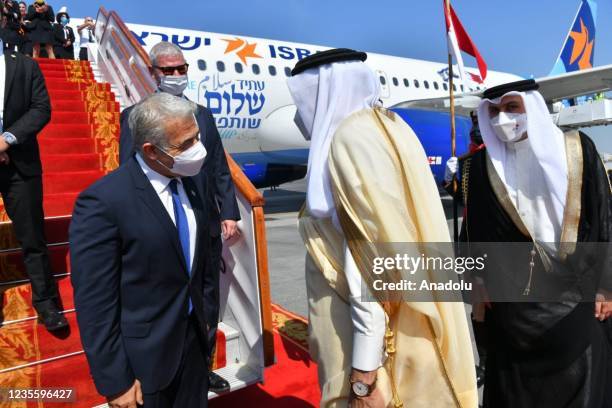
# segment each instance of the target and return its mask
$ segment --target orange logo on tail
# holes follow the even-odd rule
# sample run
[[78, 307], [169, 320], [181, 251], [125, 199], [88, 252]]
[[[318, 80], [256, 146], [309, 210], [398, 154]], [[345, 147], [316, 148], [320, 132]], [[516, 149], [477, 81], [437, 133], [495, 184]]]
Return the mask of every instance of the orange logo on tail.
[[588, 68], [592, 68], [591, 58], [594, 42], [593, 40], [589, 41], [589, 32], [582, 19], [580, 21], [581, 27], [581, 31], [579, 32], [574, 31], [570, 33], [570, 37], [574, 40], [574, 44], [570, 61], [571, 65], [580, 57], [578, 64], [580, 70]]

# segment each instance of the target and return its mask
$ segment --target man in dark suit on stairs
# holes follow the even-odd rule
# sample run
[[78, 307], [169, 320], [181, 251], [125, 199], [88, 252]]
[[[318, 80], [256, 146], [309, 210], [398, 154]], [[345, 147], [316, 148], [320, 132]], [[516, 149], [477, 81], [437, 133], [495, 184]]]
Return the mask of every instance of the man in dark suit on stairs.
[[1, 54], [4, 47], [0, 45], [0, 95], [3, 95], [0, 126], [0, 188], [6, 211], [13, 224], [15, 234], [22, 248], [26, 272], [31, 282], [32, 292], [32, 301], [40, 319], [49, 331], [56, 331], [67, 327], [68, 323], [59, 308], [59, 297], [56, 283], [51, 270], [44, 232], [42, 170], [37, 139], [37, 135], [51, 119], [50, 102], [44, 79], [38, 65], [35, 61], [20, 54], [8, 51], [3, 57]]
[[207, 265], [210, 251], [210, 238], [205, 186], [200, 170], [207, 151], [199, 140], [201, 132], [194, 118], [195, 104], [164, 92], [147, 97], [132, 110], [129, 120], [136, 152], [126, 163], [81, 193], [76, 203], [70, 228], [70, 245], [74, 298], [81, 338], [95, 384], [99, 392], [106, 397], [111, 407], [136, 407], [137, 403], [147, 408], [168, 407], [194, 408], [207, 406], [207, 319], [204, 295], [214, 283]]
[[[208, 153], [202, 168], [202, 178], [208, 186], [208, 201], [211, 241], [211, 266], [216, 283], [205, 296], [207, 306], [209, 331], [208, 337], [209, 347], [208, 359], [211, 366], [216, 342], [216, 331], [219, 318], [219, 277], [222, 247], [221, 234], [227, 240], [238, 234], [237, 222], [240, 218], [234, 187], [222, 143], [210, 110], [203, 106], [197, 104], [196, 118], [201, 131], [201, 140]], [[150, 56], [152, 66], [151, 73], [158, 86], [158, 92], [164, 92], [187, 99], [183, 94], [188, 81], [187, 75], [188, 67], [180, 47], [168, 42], [160, 42], [151, 49]], [[120, 155], [120, 164], [129, 160], [133, 153], [133, 139], [127, 122], [132, 107], [128, 107], [121, 114]], [[229, 390], [229, 383], [211, 370], [209, 374], [209, 386], [212, 391], [221, 392]]]

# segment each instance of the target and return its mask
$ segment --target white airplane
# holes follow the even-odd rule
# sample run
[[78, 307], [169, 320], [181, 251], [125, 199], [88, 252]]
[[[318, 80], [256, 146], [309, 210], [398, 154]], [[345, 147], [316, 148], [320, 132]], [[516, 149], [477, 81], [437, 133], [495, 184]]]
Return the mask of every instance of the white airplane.
[[[240, 36], [127, 23], [112, 28], [116, 35], [105, 34], [104, 27], [96, 27], [99, 45], [108, 49], [99, 54], [106, 64], [115, 66], [114, 83], [124, 83], [119, 92], [125, 105], [136, 102], [140, 82], [150, 81], [146, 69], [147, 63], [145, 53], [159, 41], [170, 41], [182, 48], [189, 67], [189, 84], [185, 94], [193, 101], [212, 109], [225, 148], [257, 187], [278, 184], [304, 177], [308, 154], [309, 142], [305, 140], [292, 121], [296, 110], [285, 83], [295, 63], [305, 57], [329, 47]], [[376, 72], [381, 84], [383, 105], [393, 109], [412, 126], [428, 154], [434, 175], [438, 180], [442, 179], [445, 160], [450, 156], [450, 120], [447, 112], [439, 112], [448, 109], [448, 66], [443, 63], [368, 53], [367, 64]], [[596, 79], [590, 82], [585, 79], [592, 65], [595, 30], [594, 0], [582, 0], [579, 9], [552, 73], [558, 75], [541, 83], [557, 100], [591, 92], [610, 89], [610, 84], [602, 82], [611, 68], [590, 75]], [[489, 71], [485, 81], [481, 84], [470, 80], [454, 81], [457, 93], [472, 96], [489, 87], [523, 78], [510, 73]], [[457, 135], [458, 155], [465, 151], [469, 142], [470, 118], [460, 115], [457, 120]], [[477, 77], [477, 70], [468, 68], [468, 76]], [[134, 38], [125, 37], [128, 29]], [[468, 102], [465, 109], [474, 109]], [[124, 49], [131, 57], [126, 59]], [[140, 88], [140, 94], [149, 91]]]

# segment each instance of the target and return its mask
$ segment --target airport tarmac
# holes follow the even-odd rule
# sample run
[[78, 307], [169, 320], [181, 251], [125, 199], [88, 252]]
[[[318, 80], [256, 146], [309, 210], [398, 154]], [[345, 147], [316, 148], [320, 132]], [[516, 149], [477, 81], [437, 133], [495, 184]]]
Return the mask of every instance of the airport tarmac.
[[[260, 189], [266, 200], [264, 210], [266, 217], [266, 228], [272, 301], [293, 312], [307, 317], [307, 303], [304, 273], [305, 255], [306, 251], [297, 228], [297, 216], [305, 198], [306, 183], [304, 179], [285, 184], [275, 190], [267, 189]], [[452, 198], [446, 195], [442, 197], [451, 236], [453, 227], [452, 216]]]

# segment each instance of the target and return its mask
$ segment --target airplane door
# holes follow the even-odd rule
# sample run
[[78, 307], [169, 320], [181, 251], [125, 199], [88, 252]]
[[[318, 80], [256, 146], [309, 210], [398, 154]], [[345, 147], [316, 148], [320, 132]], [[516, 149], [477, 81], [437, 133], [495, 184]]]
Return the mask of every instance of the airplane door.
[[390, 96], [390, 90], [388, 78], [385, 72], [384, 72], [380, 70], [376, 70], [376, 74], [380, 83], [381, 87], [381, 98], [389, 98]]

